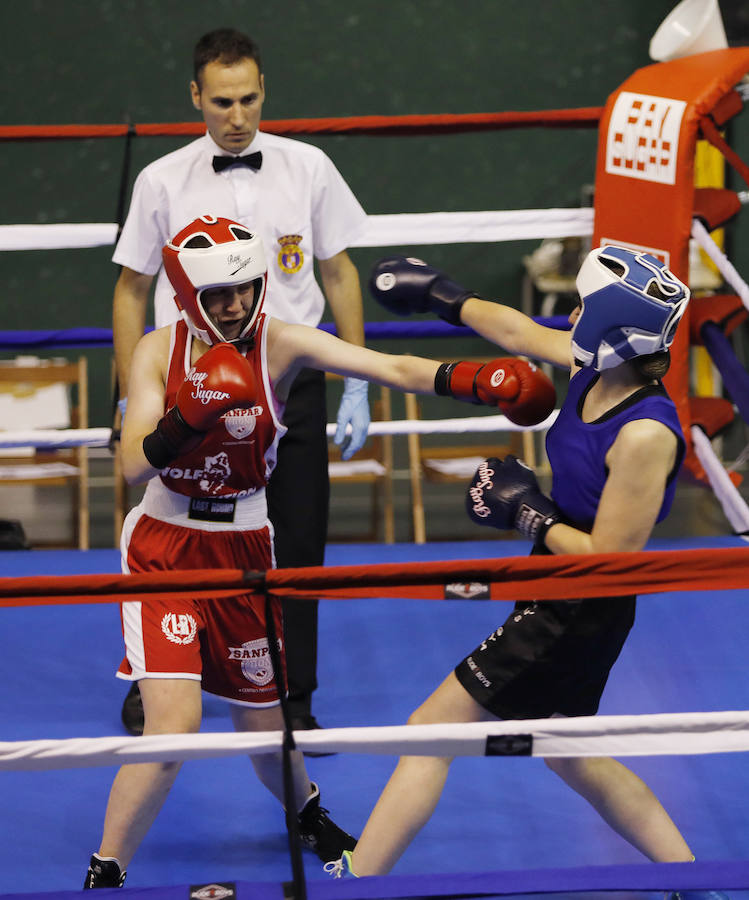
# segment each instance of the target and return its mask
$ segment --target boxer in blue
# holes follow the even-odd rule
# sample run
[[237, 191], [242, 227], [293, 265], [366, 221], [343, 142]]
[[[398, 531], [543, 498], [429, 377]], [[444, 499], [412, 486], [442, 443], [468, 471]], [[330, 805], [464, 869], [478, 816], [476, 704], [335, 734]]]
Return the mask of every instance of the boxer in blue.
[[[576, 278], [581, 303], [570, 316], [571, 333], [543, 327], [513, 308], [480, 298], [421, 261], [398, 256], [377, 263], [369, 285], [377, 301], [398, 315], [431, 311], [453, 324], [463, 324], [514, 354], [523, 354], [571, 371], [569, 390], [558, 417], [547, 436], [547, 449], [553, 473], [551, 499], [543, 495], [532, 471], [514, 456], [482, 462], [469, 488], [466, 501], [469, 516], [478, 523], [505, 530], [514, 529], [533, 541], [535, 553], [591, 553], [642, 550], [656, 522], [668, 515], [685, 446], [675, 408], [660, 380], [668, 369], [670, 346], [690, 292], [655, 256], [610, 245], [592, 250]], [[409, 719], [409, 724], [422, 724], [589, 715], [596, 713], [608, 675], [634, 622], [635, 597], [519, 603], [509, 618], [456, 667]], [[546, 764], [590, 803], [614, 830], [654, 862], [693, 861], [693, 853], [657, 798], [638, 776], [611, 758], [549, 759]], [[376, 875], [388, 872], [435, 809], [448, 773], [450, 758], [406, 756], [399, 761], [354, 850], [326, 868], [334, 874]]]

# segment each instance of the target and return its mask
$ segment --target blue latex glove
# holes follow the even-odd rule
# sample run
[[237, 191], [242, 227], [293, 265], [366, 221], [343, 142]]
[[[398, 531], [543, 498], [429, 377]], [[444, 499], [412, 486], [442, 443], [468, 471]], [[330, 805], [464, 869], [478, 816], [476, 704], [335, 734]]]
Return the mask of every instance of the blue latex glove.
[[127, 404], [127, 397], [123, 397], [118, 400], [117, 405], [121, 415], [121, 419], [124, 418], [126, 410]]
[[[365, 443], [370, 422], [370, 415], [368, 399], [369, 382], [353, 377], [344, 377], [344, 389], [337, 417], [337, 429], [334, 439], [334, 443], [341, 448], [341, 455], [343, 460], [349, 460]], [[351, 432], [347, 434], [347, 424], [351, 424]]]

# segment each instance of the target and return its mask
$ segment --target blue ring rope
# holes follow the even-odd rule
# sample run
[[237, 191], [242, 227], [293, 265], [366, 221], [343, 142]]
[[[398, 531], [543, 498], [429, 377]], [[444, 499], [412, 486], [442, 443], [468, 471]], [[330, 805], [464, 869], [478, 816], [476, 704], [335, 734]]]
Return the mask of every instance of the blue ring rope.
[[749, 374], [738, 359], [731, 343], [720, 326], [712, 322], [706, 322], [702, 327], [700, 333], [710, 357], [719, 371], [727, 391], [745, 423], [749, 424]]
[[[0, 331], [0, 350], [9, 350], [63, 347], [95, 347], [112, 346], [112, 330], [104, 328], [70, 328], [72, 329]], [[462, 326], [454, 326], [440, 320], [427, 322], [403, 321], [374, 322], [365, 324], [365, 336], [367, 340], [460, 337], [474, 337], [478, 336], [470, 329]], [[569, 328], [566, 316], [552, 316], [550, 317], [534, 317], [537, 323], [550, 327], [565, 330]], [[327, 323], [319, 326], [324, 331], [335, 333], [335, 325]]]
[[659, 863], [524, 870], [373, 877], [327, 883], [315, 880], [307, 882], [308, 900], [383, 900], [387, 898], [487, 898], [507, 895], [522, 894], [599, 891], [622, 891], [729, 890], [746, 889], [749, 885], [749, 861], [707, 861], [694, 863]]
[[[668, 892], [676, 890], [746, 890], [749, 886], [749, 862], [742, 860], [727, 860], [690, 863], [661, 863], [459, 873], [442, 873], [426, 875], [393, 875], [360, 879], [333, 880], [329, 878], [307, 880], [307, 900], [386, 900], [390, 898], [410, 898], [455, 900], [459, 898], [488, 898], [524, 894], [543, 894], [599, 892], [609, 891]], [[140, 900], [183, 900], [191, 892], [187, 884], [155, 887], [123, 888], [117, 894], [125, 900], [130, 897]], [[282, 900], [286, 896], [281, 883], [233, 881], [237, 900]], [[0, 900], [78, 900], [81, 891], [65, 891], [0, 894]]]

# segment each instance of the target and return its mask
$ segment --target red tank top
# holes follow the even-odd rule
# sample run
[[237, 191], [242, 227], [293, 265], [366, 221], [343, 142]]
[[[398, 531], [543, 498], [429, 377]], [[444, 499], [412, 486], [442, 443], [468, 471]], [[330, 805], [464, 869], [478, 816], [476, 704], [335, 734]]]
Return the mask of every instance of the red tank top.
[[[192, 497], [215, 497], [238, 498], [249, 496], [265, 486], [275, 465], [277, 442], [286, 430], [277, 416], [267, 371], [265, 329], [265, 316], [259, 317], [254, 344], [244, 353], [254, 370], [258, 387], [258, 400], [252, 408], [232, 410], [222, 416], [196, 449], [179, 457], [160, 473], [161, 481], [172, 491]], [[174, 405], [177, 391], [191, 368], [191, 352], [192, 338], [183, 320], [172, 326], [169, 364], [165, 397], [165, 412]]]

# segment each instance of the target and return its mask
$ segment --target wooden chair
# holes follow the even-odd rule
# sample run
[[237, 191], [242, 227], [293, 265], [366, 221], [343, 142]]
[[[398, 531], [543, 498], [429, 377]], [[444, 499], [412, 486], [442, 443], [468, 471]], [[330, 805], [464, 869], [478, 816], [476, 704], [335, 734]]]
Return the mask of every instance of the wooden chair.
[[[14, 430], [41, 428], [88, 428], [88, 382], [86, 357], [81, 357], [75, 362], [46, 360], [18, 363], [12, 360], [0, 365], [0, 408], [11, 415], [4, 415], [4, 422]], [[30, 447], [9, 449], [0, 456], [0, 485], [17, 485], [60, 486], [69, 488], [73, 512], [73, 538], [69, 543], [54, 541], [33, 541], [36, 546], [70, 546], [88, 550], [90, 545], [89, 524], [89, 468], [87, 447], [36, 450]]]
[[[332, 541], [364, 541], [375, 542], [379, 540], [379, 520], [383, 520], [383, 541], [391, 545], [395, 540], [395, 526], [393, 492], [393, 435], [376, 435], [368, 437], [364, 447], [349, 461], [341, 461], [339, 448], [329, 441], [329, 476], [332, 484], [371, 484], [371, 502], [367, 528], [361, 532], [337, 532], [334, 516], [330, 515], [328, 539]], [[371, 391], [379, 390], [379, 396], [372, 405], [372, 421], [391, 421], [391, 391], [385, 387], [376, 388], [373, 384]], [[326, 379], [341, 379], [328, 373]]]
[[[504, 444], [494, 443], [430, 446], [424, 446], [420, 435], [412, 432], [407, 436], [412, 512], [412, 530], [414, 543], [421, 544], [426, 543], [426, 521], [424, 505], [422, 482], [463, 482], [467, 487], [480, 462], [488, 457], [495, 456], [502, 458], [509, 452], [521, 458], [533, 468], [536, 464], [535, 446], [532, 432], [519, 432], [504, 432], [508, 439]], [[405, 394], [405, 411], [407, 419], [417, 420], [421, 418], [420, 404], [415, 394]]]

